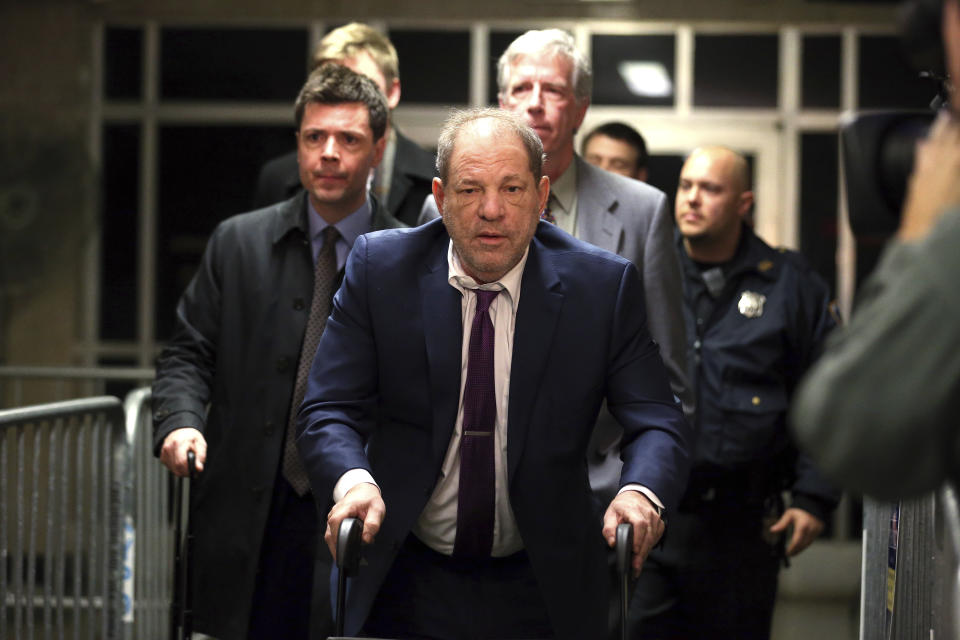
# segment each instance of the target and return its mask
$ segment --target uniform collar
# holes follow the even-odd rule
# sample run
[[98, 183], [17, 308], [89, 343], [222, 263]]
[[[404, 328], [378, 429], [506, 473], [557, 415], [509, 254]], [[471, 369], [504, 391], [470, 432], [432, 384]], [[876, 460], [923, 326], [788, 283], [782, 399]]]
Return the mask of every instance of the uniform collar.
[[[744, 223], [741, 228], [741, 236], [736, 252], [730, 260], [721, 265], [725, 278], [729, 280], [746, 273], [752, 273], [769, 280], [777, 280], [779, 269], [778, 251], [772, 249], [756, 236], [753, 229]], [[685, 269], [696, 273], [699, 278], [700, 270], [695, 262], [689, 257], [683, 244], [682, 235], [675, 228], [675, 238]]]

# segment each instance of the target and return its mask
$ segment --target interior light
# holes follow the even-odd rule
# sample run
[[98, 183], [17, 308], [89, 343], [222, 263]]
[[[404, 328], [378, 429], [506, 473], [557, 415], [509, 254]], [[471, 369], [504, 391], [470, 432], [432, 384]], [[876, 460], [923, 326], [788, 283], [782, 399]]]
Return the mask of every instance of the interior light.
[[618, 71], [630, 92], [641, 97], [661, 98], [671, 96], [673, 92], [673, 85], [666, 68], [662, 63], [646, 61], [623, 61], [618, 64]]

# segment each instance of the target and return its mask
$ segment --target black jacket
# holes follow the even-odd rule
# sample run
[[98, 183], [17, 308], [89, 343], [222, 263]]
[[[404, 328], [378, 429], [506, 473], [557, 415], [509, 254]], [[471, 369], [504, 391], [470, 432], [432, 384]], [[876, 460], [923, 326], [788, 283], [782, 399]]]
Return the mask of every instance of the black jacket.
[[[172, 429], [188, 426], [198, 427], [208, 442], [206, 467], [191, 488], [191, 520], [195, 538], [193, 559], [194, 589], [194, 628], [221, 638], [246, 637], [261, 543], [283, 444], [301, 343], [311, 305], [313, 268], [308, 237], [306, 194], [302, 193], [284, 202], [230, 218], [219, 224], [212, 234], [198, 271], [178, 303], [175, 333], [159, 357], [153, 392], [155, 452]], [[373, 211], [372, 230], [403, 226], [371, 200]]]

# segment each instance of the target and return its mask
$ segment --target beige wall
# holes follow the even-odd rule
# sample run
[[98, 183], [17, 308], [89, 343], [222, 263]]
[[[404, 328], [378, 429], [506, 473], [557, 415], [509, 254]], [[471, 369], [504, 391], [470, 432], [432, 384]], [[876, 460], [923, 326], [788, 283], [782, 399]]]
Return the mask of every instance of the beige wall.
[[91, 13], [89, 5], [78, 3], [17, 3], [11, 7], [9, 1], [0, 6], [0, 186], [0, 363], [67, 364], [78, 334], [81, 251], [93, 231], [91, 198], [95, 185], [95, 173], [87, 149], [89, 124]]

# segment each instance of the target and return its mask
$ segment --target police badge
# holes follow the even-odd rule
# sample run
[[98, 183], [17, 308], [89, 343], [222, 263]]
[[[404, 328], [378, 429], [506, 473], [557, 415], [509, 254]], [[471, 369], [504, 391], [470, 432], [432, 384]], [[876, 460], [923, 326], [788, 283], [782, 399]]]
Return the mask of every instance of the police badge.
[[738, 309], [741, 314], [748, 318], [756, 318], [761, 316], [763, 312], [763, 308], [766, 298], [764, 295], [750, 291], [744, 291], [738, 303]]

